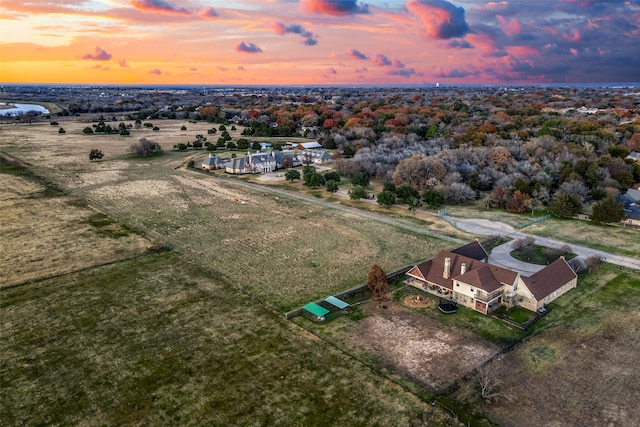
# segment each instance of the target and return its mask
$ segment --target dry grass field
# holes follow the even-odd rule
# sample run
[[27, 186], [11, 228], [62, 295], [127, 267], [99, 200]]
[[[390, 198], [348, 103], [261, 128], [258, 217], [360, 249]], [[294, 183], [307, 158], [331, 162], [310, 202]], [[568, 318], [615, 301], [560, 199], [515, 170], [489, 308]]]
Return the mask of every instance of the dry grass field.
[[1, 158], [0, 166], [3, 191], [0, 195], [0, 236], [0, 287], [9, 286], [75, 271], [97, 265], [138, 256], [148, 250], [149, 242], [102, 213], [90, 208], [81, 200], [66, 195], [30, 175], [25, 171], [11, 167]]

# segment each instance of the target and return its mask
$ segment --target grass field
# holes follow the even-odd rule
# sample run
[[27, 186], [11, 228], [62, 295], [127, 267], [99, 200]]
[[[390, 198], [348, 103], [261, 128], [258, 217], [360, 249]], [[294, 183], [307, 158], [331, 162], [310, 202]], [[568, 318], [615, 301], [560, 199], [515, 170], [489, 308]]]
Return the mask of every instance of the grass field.
[[[134, 130], [131, 137], [81, 134], [88, 123], [64, 119], [65, 136], [47, 123], [0, 127], [0, 150], [8, 159], [18, 159], [44, 181], [4, 162], [0, 198], [2, 212], [0, 250], [2, 329], [0, 338], [1, 420], [8, 425], [424, 425], [456, 425], [456, 421], [427, 403], [434, 393], [460, 381], [456, 393], [446, 398], [462, 411], [475, 410], [504, 425], [630, 425], [640, 417], [634, 398], [640, 391], [633, 377], [639, 358], [640, 273], [607, 265], [579, 279], [578, 287], [552, 304], [550, 312], [531, 329], [522, 344], [492, 363], [511, 399], [490, 404], [478, 400], [476, 381], [463, 376], [525, 335], [521, 330], [467, 309], [445, 317], [434, 306], [416, 310], [401, 306], [402, 296], [415, 291], [400, 287], [391, 309], [383, 311], [365, 303], [350, 315], [322, 325], [299, 323], [319, 335], [315, 336], [277, 313], [364, 282], [372, 262], [379, 263], [387, 271], [431, 257], [452, 243], [416, 234], [365, 218], [184, 169], [187, 160], [204, 158], [205, 152], [172, 152], [172, 145], [205, 132], [212, 124], [159, 120], [160, 131]], [[634, 231], [577, 225], [575, 236], [639, 253]], [[415, 226], [441, 227], [429, 219], [358, 202], [344, 201]], [[143, 135], [169, 150], [153, 159], [138, 159], [127, 151]], [[525, 229], [529, 232], [545, 230], [557, 238], [572, 233], [567, 223], [553, 220]], [[88, 154], [93, 147], [105, 152], [103, 161], [89, 163]], [[174, 252], [152, 253], [166, 245]]]
[[528, 233], [548, 237], [576, 244], [617, 254], [635, 257], [640, 257], [640, 230], [636, 230], [612, 226], [577, 220], [573, 220], [551, 219], [531, 226], [524, 229]]
[[2, 327], [0, 339], [0, 373], [2, 378], [0, 419], [4, 425], [383, 425], [454, 424], [451, 419], [333, 348], [301, 331], [281, 317], [271, 313], [229, 286], [220, 283], [204, 271], [172, 253], [164, 253], [99, 267], [1, 291]]

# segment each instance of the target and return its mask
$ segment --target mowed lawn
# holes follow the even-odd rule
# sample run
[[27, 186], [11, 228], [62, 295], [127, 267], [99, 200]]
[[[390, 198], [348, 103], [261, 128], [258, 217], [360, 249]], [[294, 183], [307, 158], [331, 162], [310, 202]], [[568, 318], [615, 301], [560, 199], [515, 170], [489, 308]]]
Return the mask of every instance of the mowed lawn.
[[450, 423], [447, 417], [343, 354], [264, 308], [174, 253], [165, 252], [79, 272], [1, 291], [2, 327], [0, 339], [1, 418], [4, 425], [356, 425], [419, 425], [423, 423]]

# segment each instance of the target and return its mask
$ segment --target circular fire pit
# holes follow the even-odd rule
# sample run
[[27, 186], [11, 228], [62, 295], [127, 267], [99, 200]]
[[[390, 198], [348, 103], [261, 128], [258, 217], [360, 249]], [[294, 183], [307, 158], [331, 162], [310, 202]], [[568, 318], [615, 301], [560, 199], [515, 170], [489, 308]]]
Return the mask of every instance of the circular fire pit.
[[423, 296], [415, 295], [409, 295], [404, 298], [404, 304], [410, 307], [417, 308], [426, 308], [432, 305], [432, 301], [428, 298]]

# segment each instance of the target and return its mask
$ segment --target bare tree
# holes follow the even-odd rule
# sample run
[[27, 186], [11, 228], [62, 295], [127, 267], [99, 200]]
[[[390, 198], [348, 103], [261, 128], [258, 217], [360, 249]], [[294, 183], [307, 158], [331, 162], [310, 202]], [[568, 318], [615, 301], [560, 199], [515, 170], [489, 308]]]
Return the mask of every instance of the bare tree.
[[162, 151], [160, 145], [154, 142], [143, 137], [144, 138], [140, 138], [139, 142], [131, 146], [131, 151], [136, 154], [140, 157], [144, 158], [149, 157], [155, 153]]
[[386, 294], [388, 291], [388, 281], [387, 276], [383, 270], [378, 264], [374, 264], [371, 268], [368, 277], [367, 285], [368, 289], [372, 291], [375, 301], [382, 302], [386, 300]]
[[603, 260], [599, 257], [594, 255], [586, 257], [586, 262], [589, 269], [589, 273], [591, 273], [592, 269], [596, 269], [601, 265], [602, 261]]
[[480, 395], [483, 400], [490, 402], [500, 400], [504, 400], [508, 402], [512, 400], [510, 395], [505, 390], [501, 380], [493, 365], [489, 364], [478, 369], [476, 376], [480, 391]]

